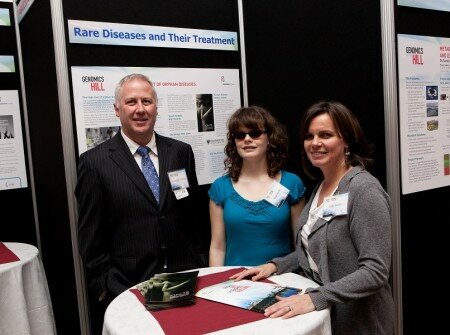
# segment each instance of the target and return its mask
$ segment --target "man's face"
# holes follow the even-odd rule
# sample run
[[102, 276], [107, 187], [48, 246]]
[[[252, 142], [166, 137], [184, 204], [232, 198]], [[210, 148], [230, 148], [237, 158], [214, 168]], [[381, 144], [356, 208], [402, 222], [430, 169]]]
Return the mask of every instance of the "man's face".
[[150, 141], [156, 120], [157, 114], [157, 104], [153, 90], [149, 83], [140, 79], [135, 79], [125, 83], [120, 92], [119, 99], [114, 106], [116, 116], [120, 118], [122, 130], [128, 137], [140, 145], [145, 145]]

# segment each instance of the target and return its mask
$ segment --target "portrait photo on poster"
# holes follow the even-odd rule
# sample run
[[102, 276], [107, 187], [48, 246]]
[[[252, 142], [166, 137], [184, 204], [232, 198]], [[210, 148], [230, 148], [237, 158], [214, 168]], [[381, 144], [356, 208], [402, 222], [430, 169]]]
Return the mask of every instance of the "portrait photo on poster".
[[214, 126], [214, 121], [213, 98], [213, 94], [197, 94], [196, 97], [197, 119], [198, 125], [198, 131], [201, 132], [210, 131], [214, 131], [215, 127]]
[[0, 139], [13, 139], [14, 137], [14, 131], [13, 116], [11, 115], [0, 115]]
[[101, 143], [106, 141], [110, 139], [116, 135], [119, 130], [119, 126], [109, 126], [107, 127], [99, 127], [87, 128], [85, 129], [86, 135], [86, 140], [87, 148], [90, 149], [95, 147]]

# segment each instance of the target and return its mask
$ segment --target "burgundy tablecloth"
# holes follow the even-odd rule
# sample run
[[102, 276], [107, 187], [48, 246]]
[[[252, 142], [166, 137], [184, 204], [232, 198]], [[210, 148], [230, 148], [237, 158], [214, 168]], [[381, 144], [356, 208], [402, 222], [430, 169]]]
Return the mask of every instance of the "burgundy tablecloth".
[[[176, 335], [180, 334], [187, 335], [194, 335], [203, 334], [260, 320], [265, 318], [263, 314], [247, 310], [240, 308], [198, 298], [196, 298], [196, 304], [191, 306], [181, 307], [154, 312], [150, 312], [155, 319], [156, 319], [166, 335]], [[198, 277], [197, 291], [204, 287], [219, 283], [227, 280], [232, 275], [242, 270], [244, 268], [237, 268], [213, 274]], [[140, 302], [144, 304], [144, 298], [137, 289], [130, 289], [131, 292], [136, 295]]]
[[19, 257], [16, 255], [8, 248], [2, 243], [0, 241], [0, 264], [8, 263], [11, 262], [20, 261]]

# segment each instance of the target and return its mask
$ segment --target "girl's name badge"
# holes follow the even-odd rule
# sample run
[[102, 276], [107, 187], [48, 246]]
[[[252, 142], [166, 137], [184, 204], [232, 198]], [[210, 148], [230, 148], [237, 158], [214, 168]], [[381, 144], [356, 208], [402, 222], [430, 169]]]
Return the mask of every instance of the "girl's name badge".
[[344, 194], [333, 195], [328, 197], [325, 197], [323, 203], [322, 217], [327, 217], [336, 216], [347, 215], [348, 193], [344, 193]]
[[290, 191], [285, 187], [278, 182], [274, 181], [271, 186], [265, 198], [266, 201], [277, 207], [281, 207], [284, 202], [286, 199]]
[[171, 186], [171, 188], [175, 195], [177, 200], [179, 200], [188, 196], [189, 194], [187, 190], [189, 186], [188, 178], [187, 177], [186, 170], [184, 169], [179, 169], [181, 170], [177, 170], [169, 172], [168, 171], [168, 175]]

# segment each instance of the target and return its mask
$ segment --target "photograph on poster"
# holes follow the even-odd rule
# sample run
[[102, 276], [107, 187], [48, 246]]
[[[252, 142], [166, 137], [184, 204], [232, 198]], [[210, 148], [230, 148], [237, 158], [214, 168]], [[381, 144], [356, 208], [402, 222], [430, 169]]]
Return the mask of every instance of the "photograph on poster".
[[438, 100], [438, 86], [426, 86], [426, 99], [429, 100]]
[[198, 125], [198, 132], [210, 131], [214, 131], [214, 127], [213, 94], [197, 94], [196, 97], [197, 119]]
[[14, 139], [14, 129], [13, 116], [11, 115], [0, 115], [0, 139]]
[[88, 149], [93, 148], [102, 143], [112, 138], [119, 131], [119, 127], [117, 126], [111, 126], [107, 127], [85, 128], [86, 138], [86, 142]]
[[429, 120], [431, 121], [427, 121], [427, 130], [429, 131], [433, 131], [438, 130], [438, 120]]
[[15, 72], [14, 56], [4, 55], [0, 55], [0, 73], [4, 73]]
[[426, 113], [427, 117], [434, 117], [438, 116], [438, 102], [436, 101], [437, 102], [431, 101], [433, 102], [427, 102], [426, 105]]
[[5, 8], [0, 8], [0, 26], [10, 26], [11, 24], [9, 12], [9, 9]]

